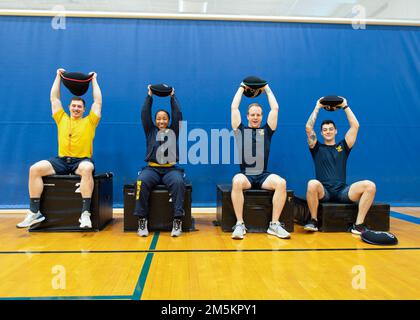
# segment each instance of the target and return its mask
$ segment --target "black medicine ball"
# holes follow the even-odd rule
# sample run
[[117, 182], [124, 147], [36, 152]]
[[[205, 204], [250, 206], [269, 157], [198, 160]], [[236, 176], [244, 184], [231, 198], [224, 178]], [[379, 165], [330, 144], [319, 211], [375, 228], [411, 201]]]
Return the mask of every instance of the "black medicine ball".
[[153, 94], [154, 94], [161, 97], [165, 97], [170, 95], [173, 89], [174, 88], [165, 84], [153, 84], [155, 85], [151, 85], [150, 88]]
[[398, 240], [395, 235], [392, 234], [388, 232], [369, 230], [367, 230], [361, 234], [361, 239], [365, 242], [370, 244], [379, 245], [394, 245], [398, 244]]
[[65, 72], [61, 74], [62, 81], [65, 87], [67, 87], [72, 94], [77, 96], [81, 96], [85, 94], [89, 88], [89, 84], [92, 79], [93, 75], [91, 74], [87, 75], [83, 73], [77, 72]]
[[256, 97], [260, 95], [262, 92], [260, 89], [264, 87], [267, 83], [267, 81], [260, 78], [256, 76], [248, 76], [242, 81], [245, 86], [244, 91], [244, 95], [250, 98]]
[[324, 109], [328, 111], [335, 111], [341, 108], [339, 105], [345, 100], [342, 97], [334, 95], [330, 95], [322, 98], [321, 97], [320, 103], [325, 106]]

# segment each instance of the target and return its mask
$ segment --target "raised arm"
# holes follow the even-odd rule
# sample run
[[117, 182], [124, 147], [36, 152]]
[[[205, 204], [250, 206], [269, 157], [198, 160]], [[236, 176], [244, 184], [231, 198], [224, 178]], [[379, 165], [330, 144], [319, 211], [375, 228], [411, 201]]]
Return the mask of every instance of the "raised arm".
[[93, 73], [92, 84], [93, 94], [93, 98], [94, 102], [93, 102], [91, 110], [100, 118], [101, 117], [102, 101], [102, 96], [100, 88], [97, 81], [97, 75], [94, 71]]
[[314, 129], [314, 125], [316, 121], [319, 111], [322, 107], [321, 103], [320, 105], [320, 100], [318, 100], [316, 105], [308, 120], [306, 124], [306, 128], [307, 140], [309, 147], [312, 149], [315, 145], [317, 141], [317, 137], [315, 132]]
[[344, 99], [343, 106], [344, 107], [342, 107], [346, 114], [348, 121], [350, 125], [350, 129], [346, 132], [345, 139], [347, 144], [349, 148], [352, 148], [356, 141], [359, 128], [359, 123], [356, 117], [348, 105], [346, 99]]
[[182, 121], [182, 113], [180, 107], [179, 102], [175, 95], [175, 90], [173, 89], [170, 95], [171, 97], [171, 112], [172, 120], [171, 127], [175, 132], [176, 136], [180, 135], [179, 134], [179, 130], [180, 126], [179, 122]]
[[271, 109], [268, 115], [268, 117], [267, 122], [271, 129], [271, 130], [275, 131], [277, 127], [278, 119], [278, 114], [279, 106], [275, 97], [268, 84], [264, 86], [264, 90], [266, 93], [268, 98], [270, 109]]
[[50, 96], [52, 114], [54, 115], [57, 112], [62, 109], [62, 104], [60, 98], [60, 96], [61, 74], [66, 71], [65, 70], [61, 68], [59, 70], [58, 68], [56, 75], [53, 85], [51, 89]]
[[153, 102], [152, 93], [152, 92], [149, 84], [148, 89], [148, 95], [147, 95], [142, 108], [141, 113], [141, 119], [144, 130], [146, 134], [153, 128], [154, 124], [152, 118], [151, 110]]
[[241, 85], [238, 89], [235, 95], [231, 105], [231, 124], [233, 129], [236, 130], [239, 126], [241, 123], [241, 115], [239, 109], [240, 104], [244, 90], [244, 87]]

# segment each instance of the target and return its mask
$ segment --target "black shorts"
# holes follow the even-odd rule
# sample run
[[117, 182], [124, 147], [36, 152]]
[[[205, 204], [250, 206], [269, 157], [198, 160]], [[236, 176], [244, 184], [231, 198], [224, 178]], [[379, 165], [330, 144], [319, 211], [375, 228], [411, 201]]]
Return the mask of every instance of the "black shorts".
[[47, 160], [50, 162], [54, 169], [56, 174], [59, 175], [74, 174], [78, 167], [80, 163], [84, 161], [88, 161], [94, 164], [92, 159], [87, 157], [82, 158], [68, 157], [55, 157]]
[[261, 189], [263, 184], [269, 175], [272, 173], [265, 171], [264, 172], [258, 175], [247, 175], [243, 172], [240, 172], [245, 175], [248, 180], [251, 184], [251, 188], [254, 189]]
[[348, 196], [350, 186], [347, 185], [337, 190], [335, 190], [327, 189], [324, 185], [324, 197], [319, 201], [324, 202], [331, 202], [346, 203], [350, 203], [354, 202], [350, 200]]

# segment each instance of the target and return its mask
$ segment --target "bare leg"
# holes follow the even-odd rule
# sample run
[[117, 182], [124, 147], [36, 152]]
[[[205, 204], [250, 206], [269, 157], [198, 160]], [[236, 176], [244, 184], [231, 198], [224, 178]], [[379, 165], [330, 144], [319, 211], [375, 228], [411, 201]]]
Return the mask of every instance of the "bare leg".
[[81, 192], [82, 198], [91, 198], [93, 192], [94, 184], [93, 176], [92, 174], [94, 169], [94, 165], [89, 161], [82, 161], [79, 165], [75, 173], [81, 176], [80, 190]]
[[350, 200], [355, 202], [359, 201], [359, 208], [357, 217], [356, 224], [362, 224], [364, 221], [368, 211], [372, 204], [375, 196], [376, 190], [376, 186], [373, 182], [368, 180], [363, 180], [365, 181], [361, 181], [351, 184], [348, 195]]
[[284, 207], [286, 200], [287, 195], [286, 188], [286, 180], [275, 174], [270, 174], [267, 178], [262, 185], [261, 188], [267, 190], [274, 190], [272, 201], [273, 205], [272, 218], [272, 222], [278, 222]]
[[234, 209], [237, 222], [243, 222], [243, 211], [244, 199], [243, 190], [251, 188], [251, 184], [244, 174], [238, 174], [233, 177], [232, 184], [232, 188], [231, 197]]
[[30, 198], [40, 198], [43, 191], [43, 186], [44, 188], [42, 177], [55, 174], [55, 172], [50, 162], [46, 160], [42, 160], [34, 164], [30, 167], [29, 174], [29, 179], [28, 183], [29, 193]]
[[317, 220], [317, 214], [318, 210], [319, 200], [323, 198], [325, 194], [324, 189], [321, 183], [317, 180], [313, 179], [308, 182], [307, 191], [306, 197], [311, 216], [312, 219]]

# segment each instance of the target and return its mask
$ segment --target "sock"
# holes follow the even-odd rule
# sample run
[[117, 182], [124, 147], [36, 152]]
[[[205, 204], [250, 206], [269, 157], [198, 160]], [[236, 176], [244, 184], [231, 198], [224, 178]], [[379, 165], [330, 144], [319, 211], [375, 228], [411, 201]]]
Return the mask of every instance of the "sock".
[[37, 213], [39, 211], [40, 205], [40, 198], [30, 198], [30, 211], [34, 213]]
[[82, 212], [88, 211], [89, 212], [90, 212], [91, 200], [91, 198], [83, 198], [82, 202], [83, 204]]

